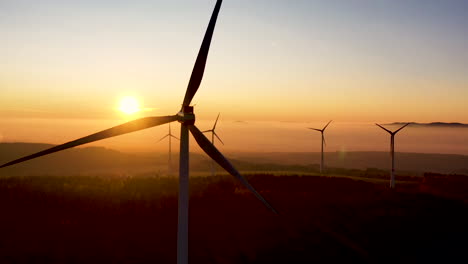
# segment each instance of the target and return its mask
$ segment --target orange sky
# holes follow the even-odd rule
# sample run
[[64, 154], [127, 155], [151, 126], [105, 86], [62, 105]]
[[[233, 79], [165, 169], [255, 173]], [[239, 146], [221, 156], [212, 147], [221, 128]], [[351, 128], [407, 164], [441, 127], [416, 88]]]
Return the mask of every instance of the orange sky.
[[[409, 121], [424, 122], [468, 122], [468, 67], [468, 41], [466, 4], [455, 1], [377, 1], [299, 1], [292, 3], [285, 1], [229, 1], [223, 3], [214, 35], [203, 82], [193, 101], [199, 120], [211, 120], [221, 111], [225, 122], [240, 120], [250, 122], [325, 122], [330, 119], [346, 123]], [[215, 1], [92, 1], [68, 2], [48, 0], [40, 3], [33, 1], [3, 1], [0, 6], [6, 15], [0, 19], [0, 33], [3, 40], [0, 44], [0, 88], [0, 133], [2, 140], [43, 141], [58, 143], [58, 139], [68, 140], [79, 135], [59, 125], [82, 124], [83, 131], [99, 130], [137, 116], [174, 114], [179, 109], [200, 43]], [[136, 96], [146, 111], [127, 117], [116, 110], [120, 99], [127, 95]], [[20, 135], [31, 125], [35, 135]], [[58, 124], [52, 130], [49, 124]]]

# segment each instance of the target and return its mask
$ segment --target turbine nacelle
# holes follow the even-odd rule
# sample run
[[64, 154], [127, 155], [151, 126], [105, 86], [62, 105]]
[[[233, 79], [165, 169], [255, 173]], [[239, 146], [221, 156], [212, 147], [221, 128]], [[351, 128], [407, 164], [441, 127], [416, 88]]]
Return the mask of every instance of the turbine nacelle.
[[190, 125], [194, 125], [195, 121], [194, 107], [192, 106], [183, 106], [181, 110], [177, 114], [177, 121], [183, 124]]
[[405, 127], [409, 125], [411, 123], [407, 123], [398, 129], [394, 131], [391, 131], [382, 126], [382, 125], [375, 123], [375, 125], [376, 125], [384, 130], [389, 133], [392, 137]]

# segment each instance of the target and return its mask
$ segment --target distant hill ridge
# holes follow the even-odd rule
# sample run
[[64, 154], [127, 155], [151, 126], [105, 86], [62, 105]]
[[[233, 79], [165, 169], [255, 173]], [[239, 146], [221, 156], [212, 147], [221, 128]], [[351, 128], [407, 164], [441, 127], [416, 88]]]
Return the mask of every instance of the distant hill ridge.
[[[31, 175], [72, 175], [109, 174], [128, 175], [166, 173], [167, 167], [167, 154], [163, 152], [133, 153], [126, 153], [102, 147], [86, 147], [82, 148], [74, 148], [58, 153], [42, 157], [9, 167], [0, 169], [0, 176]], [[320, 163], [320, 152], [298, 152], [246, 153], [238, 152], [236, 153], [228, 153], [227, 157], [242, 171], [250, 171], [254, 170], [269, 171], [273, 168], [286, 171], [301, 170]], [[397, 171], [452, 173], [468, 174], [468, 155], [416, 153], [406, 153], [398, 152], [396, 155]], [[388, 170], [390, 164], [388, 152], [325, 152], [327, 166], [335, 168], [358, 169], [376, 168]], [[52, 147], [52, 144], [30, 143], [0, 143], [0, 164]], [[211, 169], [209, 159], [205, 154], [191, 153], [190, 166], [191, 171], [207, 172]], [[174, 173], [177, 169], [178, 153], [174, 153], [172, 158]], [[220, 174], [222, 169], [218, 167]]]
[[[90, 147], [73, 148], [41, 157], [0, 169], [0, 176], [16, 176], [39, 175], [86, 175], [109, 174], [128, 175], [145, 174], [149, 173], [153, 174], [167, 170], [167, 153], [152, 152], [144, 153], [127, 153], [103, 147], [89, 146]], [[0, 143], [0, 164], [1, 164], [56, 146], [51, 144], [14, 142], [15, 143]], [[197, 163], [204, 158], [201, 154], [191, 155], [190, 163]], [[173, 153], [173, 160], [174, 168], [177, 168], [178, 155]]]
[[409, 123], [410, 125], [408, 126], [413, 126], [418, 127], [416, 126], [429, 127], [453, 127], [468, 128], [468, 124], [461, 123], [455, 122], [436, 122], [426, 123], [408, 122], [396, 122], [392, 123], [384, 124], [386, 125], [403, 125]]
[[[29, 175], [33, 174], [46, 175], [61, 175], [59, 174], [75, 175], [97, 173], [109, 173], [122, 171], [124, 172], [130, 169], [134, 170], [138, 168], [154, 168], [156, 164], [153, 158], [147, 156], [124, 153], [114, 150], [102, 147], [87, 147], [83, 148], [76, 148], [70, 149], [28, 161], [23, 163], [0, 169], [0, 176], [7, 175]], [[36, 143], [0, 143], [0, 164], [31, 154], [41, 151], [54, 146], [50, 144]]]

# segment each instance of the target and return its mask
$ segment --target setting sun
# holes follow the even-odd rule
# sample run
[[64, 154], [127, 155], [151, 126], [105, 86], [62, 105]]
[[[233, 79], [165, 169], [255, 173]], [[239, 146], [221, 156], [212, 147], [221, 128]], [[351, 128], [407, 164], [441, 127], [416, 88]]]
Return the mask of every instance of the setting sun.
[[126, 114], [133, 114], [140, 111], [140, 105], [138, 101], [135, 97], [129, 96], [124, 96], [120, 101], [118, 110]]

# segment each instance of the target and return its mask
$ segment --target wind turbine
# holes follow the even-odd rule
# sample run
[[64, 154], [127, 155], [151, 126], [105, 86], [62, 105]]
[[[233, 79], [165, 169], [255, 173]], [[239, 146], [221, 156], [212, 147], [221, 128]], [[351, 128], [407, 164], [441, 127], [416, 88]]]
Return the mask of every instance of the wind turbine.
[[[204, 133], [211, 132], [211, 142], [214, 146], [215, 141], [214, 138], [216, 136], [217, 139], [224, 145], [223, 141], [220, 138], [216, 133], [215, 130], [219, 117], [220, 113], [218, 113], [218, 115], [214, 124], [213, 128], [209, 130], [206, 130], [201, 133]], [[211, 171], [213, 177], [215, 174], [215, 165], [213, 161], [211, 163]]]
[[168, 176], [172, 175], [172, 155], [171, 139], [174, 138], [178, 140], [180, 140], [178, 137], [174, 136], [171, 132], [171, 126], [169, 122], [168, 127], [169, 125], [169, 130], [168, 134], [167, 134], [158, 141], [159, 142], [168, 137], [169, 141], [168, 159], [168, 170], [167, 174]]
[[390, 184], [390, 188], [395, 188], [395, 182], [394, 163], [394, 138], [397, 133], [409, 124], [409, 123], [406, 124], [401, 127], [393, 132], [376, 123], [377, 127], [378, 126], [389, 133], [391, 135], [390, 144], [391, 165], [391, 173]]
[[202, 80], [210, 45], [218, 14], [221, 6], [222, 0], [217, 0], [215, 7], [210, 20], [202, 43], [190, 78], [181, 109], [177, 114], [168, 116], [157, 116], [140, 118], [63, 144], [9, 162], [0, 166], [0, 168], [8, 166], [70, 148], [108, 138], [176, 121], [181, 122], [180, 147], [179, 172], [179, 194], [177, 248], [177, 264], [185, 264], [188, 262], [188, 227], [189, 183], [189, 130], [202, 150], [228, 172], [235, 177], [258, 198], [261, 202], [275, 213], [276, 211], [249, 183], [203, 134], [195, 125], [195, 116], [193, 108], [190, 104], [198, 89]]
[[324, 168], [324, 145], [326, 145], [325, 139], [324, 136], [324, 132], [327, 127], [332, 121], [331, 119], [325, 126], [323, 129], [309, 128], [310, 129], [315, 130], [321, 132], [321, 159], [320, 168], [320, 172], [322, 175]]

